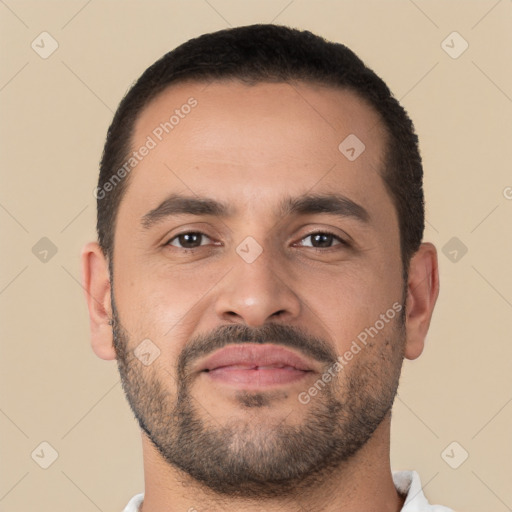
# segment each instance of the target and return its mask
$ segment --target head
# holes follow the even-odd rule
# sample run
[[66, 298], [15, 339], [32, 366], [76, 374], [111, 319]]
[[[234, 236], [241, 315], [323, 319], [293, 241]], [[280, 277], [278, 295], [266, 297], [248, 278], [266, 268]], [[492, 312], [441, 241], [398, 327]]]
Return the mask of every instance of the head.
[[[250, 496], [279, 495], [309, 484], [355, 457], [389, 418], [404, 356], [412, 359], [420, 355], [438, 292], [436, 248], [423, 243], [424, 215], [421, 160], [412, 122], [382, 80], [349, 49], [309, 33], [273, 25], [257, 25], [220, 31], [188, 41], [149, 67], [122, 100], [108, 132], [96, 192], [98, 211], [98, 244], [89, 244], [83, 252], [84, 282], [88, 295], [94, 350], [101, 358], [117, 360], [127, 398], [149, 443], [166, 462], [215, 492]], [[309, 370], [291, 383], [266, 387], [234, 386], [216, 380], [204, 368], [205, 359], [227, 345], [278, 344], [307, 358]]]

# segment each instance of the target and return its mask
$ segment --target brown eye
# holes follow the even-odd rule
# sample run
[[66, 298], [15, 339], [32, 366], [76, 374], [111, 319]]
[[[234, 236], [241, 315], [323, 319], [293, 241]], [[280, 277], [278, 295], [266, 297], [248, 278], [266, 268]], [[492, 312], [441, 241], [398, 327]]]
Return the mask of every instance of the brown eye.
[[309, 239], [311, 239], [310, 244], [302, 244], [306, 247], [311, 247], [320, 249], [325, 248], [330, 248], [334, 245], [342, 245], [349, 246], [346, 242], [335, 234], [327, 232], [315, 232], [308, 235], [301, 240], [302, 241]]
[[200, 232], [186, 232], [178, 235], [169, 240], [166, 245], [172, 245], [170, 246], [186, 249], [193, 249], [205, 245], [200, 242], [205, 238], [211, 240], [206, 235]]

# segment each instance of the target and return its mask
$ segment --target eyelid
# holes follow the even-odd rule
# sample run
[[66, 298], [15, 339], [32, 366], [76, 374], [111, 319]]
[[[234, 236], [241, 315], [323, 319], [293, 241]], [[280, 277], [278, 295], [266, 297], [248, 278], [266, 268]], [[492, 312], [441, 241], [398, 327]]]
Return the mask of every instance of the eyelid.
[[[340, 243], [338, 244], [343, 246], [350, 247], [351, 243], [347, 240], [339, 235], [327, 229], [317, 229], [317, 230], [310, 232], [306, 234], [300, 238], [299, 242], [311, 236], [318, 234], [322, 234], [331, 236], [336, 239]], [[324, 248], [311, 247], [311, 248], [321, 250], [325, 250], [332, 249], [334, 246], [330, 247]]]
[[192, 248], [178, 247], [170, 244], [171, 242], [181, 236], [189, 234], [193, 234], [200, 235], [208, 239], [215, 244], [215, 240], [210, 236], [203, 232], [198, 230], [185, 230], [185, 231], [174, 234], [169, 238], [166, 238], [167, 241], [163, 245], [173, 247], [177, 249], [188, 250], [188, 251], [196, 249], [203, 247], [211, 244], [201, 244], [200, 246]]
[[[212, 223], [199, 221], [200, 222], [184, 222], [176, 225], [171, 229], [166, 230], [165, 234], [161, 236], [158, 243], [165, 246], [173, 239], [181, 235], [196, 233], [201, 234], [213, 240], [219, 240], [218, 236], [225, 236], [220, 234], [218, 229]], [[229, 237], [229, 232], [225, 234]]]

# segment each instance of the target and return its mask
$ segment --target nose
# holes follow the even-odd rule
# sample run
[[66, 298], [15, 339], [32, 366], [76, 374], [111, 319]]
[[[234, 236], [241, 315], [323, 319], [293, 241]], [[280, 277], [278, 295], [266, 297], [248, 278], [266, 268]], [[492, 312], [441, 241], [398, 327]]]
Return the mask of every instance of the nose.
[[255, 327], [278, 319], [284, 322], [291, 322], [301, 314], [301, 303], [293, 288], [293, 273], [281, 262], [268, 251], [263, 251], [252, 263], [235, 253], [232, 262], [233, 268], [221, 282], [221, 290], [217, 296], [216, 313], [223, 322], [241, 323]]

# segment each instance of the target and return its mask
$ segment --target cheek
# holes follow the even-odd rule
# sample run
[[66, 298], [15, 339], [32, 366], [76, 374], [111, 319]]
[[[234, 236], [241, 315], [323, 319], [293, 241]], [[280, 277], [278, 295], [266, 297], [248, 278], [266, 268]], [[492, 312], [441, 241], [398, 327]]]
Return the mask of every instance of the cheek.
[[162, 352], [170, 356], [172, 351], [177, 358], [182, 344], [190, 337], [198, 322], [198, 316], [203, 310], [203, 303], [209, 291], [219, 279], [217, 273], [189, 272], [176, 268], [166, 268], [165, 264], [158, 267], [142, 263], [132, 268], [145, 269], [144, 273], [126, 270], [116, 274], [114, 287], [116, 305], [122, 322], [134, 344], [138, 340], [149, 339], [156, 343]]
[[[351, 343], [359, 337], [364, 341], [383, 340], [382, 335], [388, 335], [393, 322], [399, 315], [402, 286], [401, 273], [395, 262], [393, 267], [386, 265], [376, 266], [374, 261], [372, 265], [359, 265], [333, 272], [325, 276], [312, 274], [302, 280], [301, 292], [309, 307], [327, 330], [328, 335], [333, 338], [337, 351], [341, 354], [350, 349]], [[374, 338], [369, 335], [368, 331], [374, 334]]]

